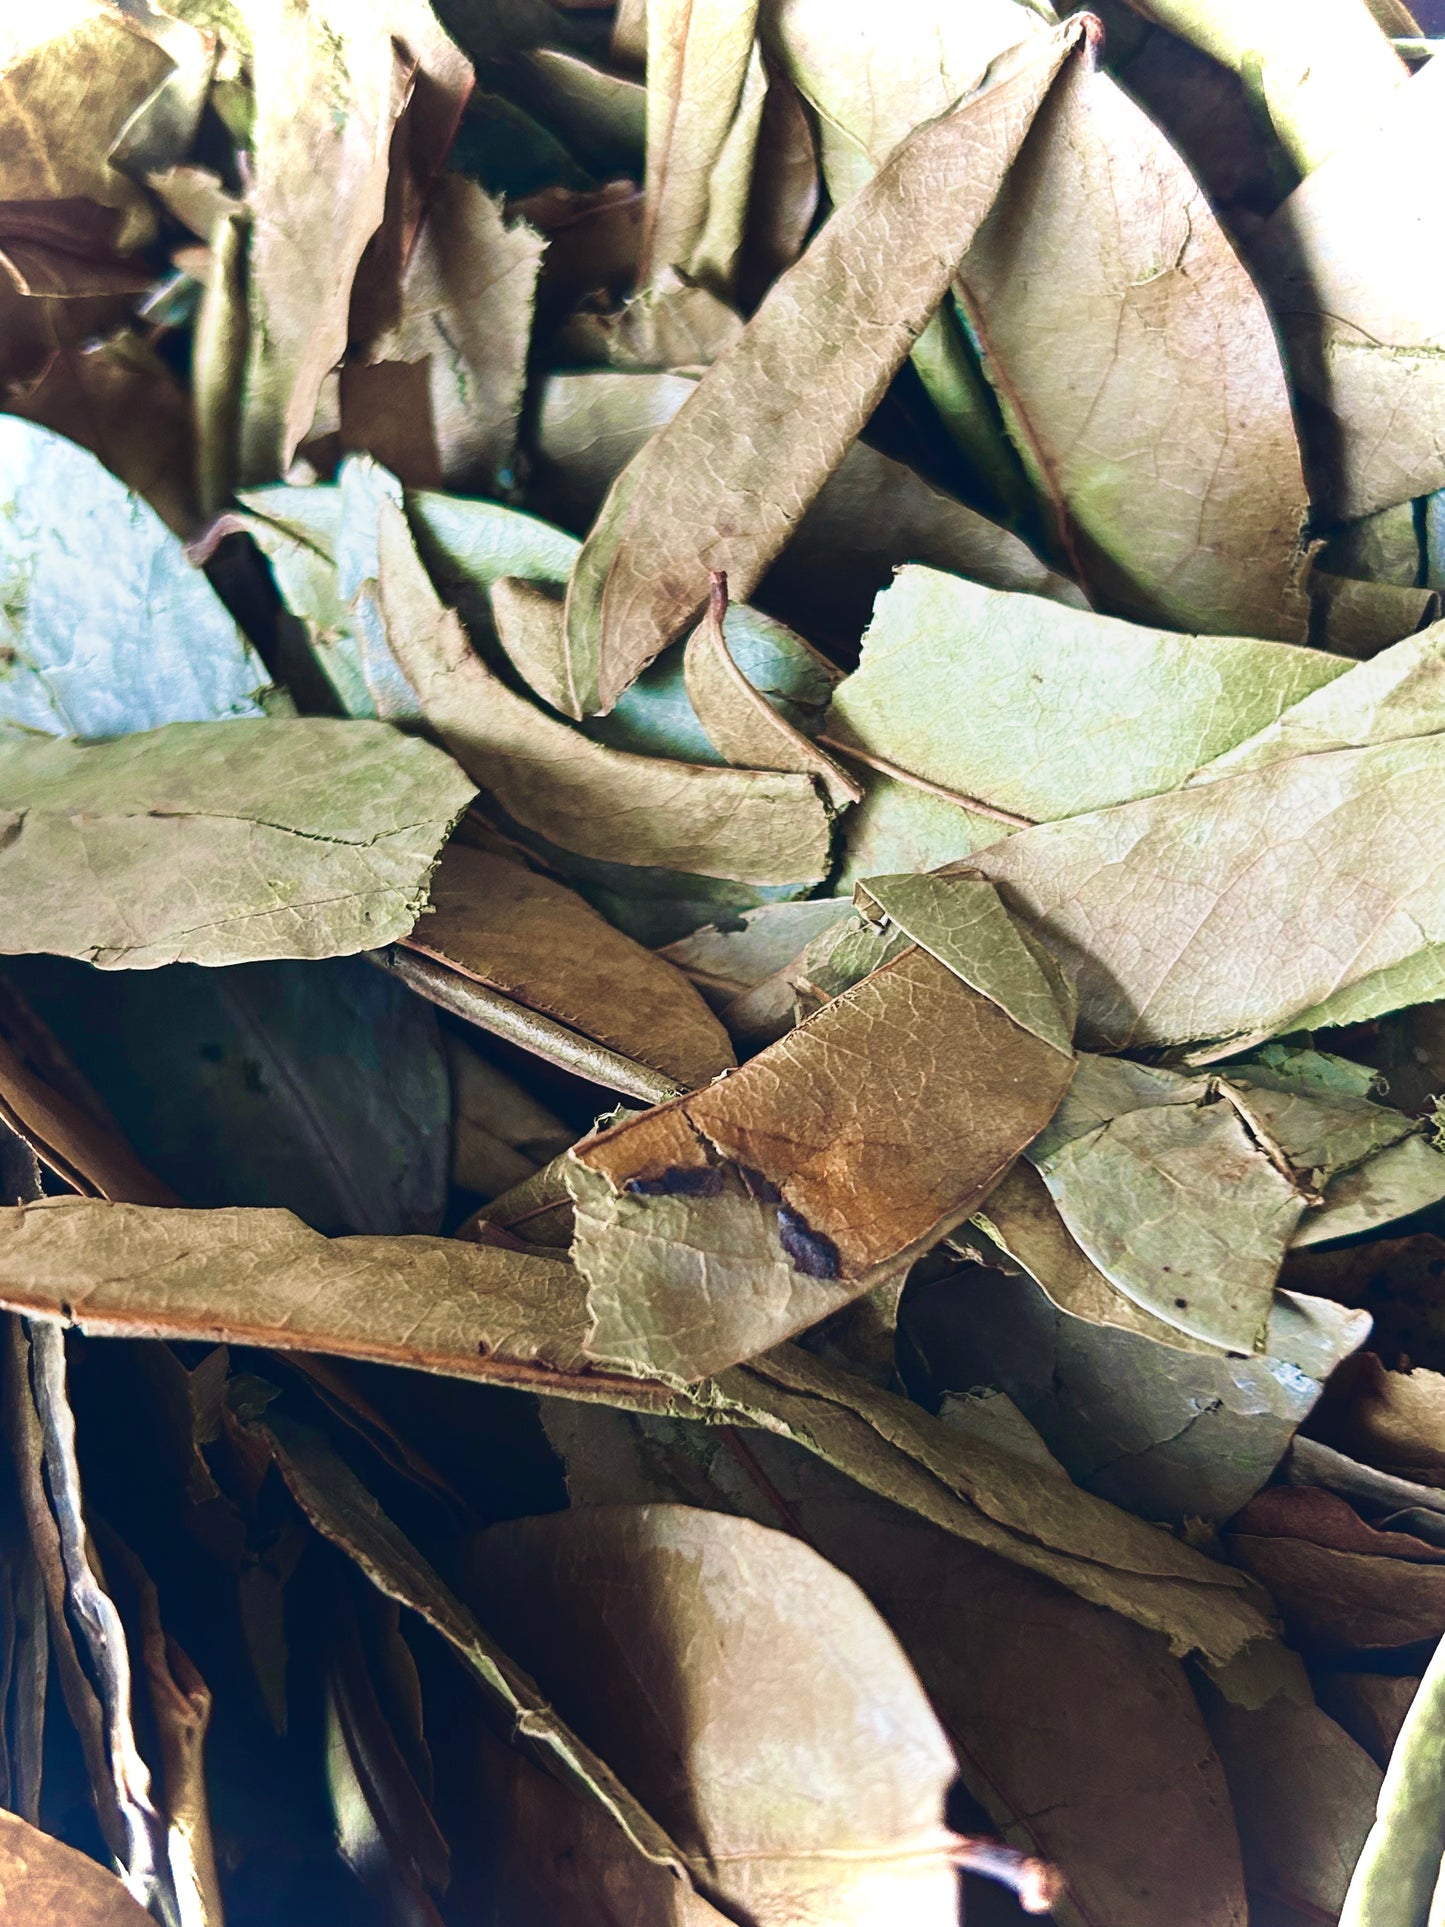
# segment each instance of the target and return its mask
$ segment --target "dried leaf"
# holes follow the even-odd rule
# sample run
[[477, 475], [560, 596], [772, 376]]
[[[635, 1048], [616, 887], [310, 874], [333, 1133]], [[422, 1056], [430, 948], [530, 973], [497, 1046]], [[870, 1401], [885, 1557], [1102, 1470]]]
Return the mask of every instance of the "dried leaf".
[[249, 268], [251, 335], [241, 458], [244, 479], [253, 484], [283, 475], [310, 429], [324, 376], [343, 358], [352, 283], [365, 247], [382, 220], [392, 132], [414, 89], [412, 112], [420, 124], [412, 152], [425, 174], [441, 160], [472, 84], [471, 66], [419, 0], [368, 0], [364, 7], [283, 0], [245, 0], [245, 17], [253, 40], [256, 101], [255, 174], [249, 197], [254, 219]]
[[1408, 72], [1372, 16], [1368, 0], [1328, 0], [1324, 6], [1276, 0], [1264, 5], [1241, 4], [1241, 0], [1140, 0], [1139, 10], [1241, 74], [1261, 98], [1276, 135], [1301, 174], [1308, 174], [1338, 146], [1354, 120], [1391, 114], [1396, 109], [1395, 94]]
[[1326, 1654], [1404, 1646], [1437, 1635], [1445, 1620], [1445, 1552], [1403, 1531], [1374, 1529], [1333, 1493], [1305, 1487], [1273, 1488], [1253, 1499], [1234, 1520], [1226, 1541], [1232, 1556], [1267, 1585], [1297, 1636]]
[[24, 1921], [27, 1927], [140, 1927], [152, 1918], [116, 1877], [85, 1854], [44, 1833], [15, 1814], [0, 1810], [0, 1902], [16, 1922]]
[[630, 756], [591, 742], [505, 687], [474, 652], [456, 615], [440, 603], [415, 554], [400, 511], [383, 502], [379, 522], [381, 560], [380, 603], [390, 645], [433, 730], [517, 823], [585, 856], [766, 883], [820, 878], [826, 866], [828, 833], [825, 807], [807, 777], [717, 770]]
[[1440, 1695], [1445, 1646], [1438, 1645], [1404, 1722], [1381, 1789], [1377, 1816], [1352, 1877], [1341, 1915], [1342, 1927], [1411, 1927], [1432, 1912], [1441, 1874], [1441, 1811], [1445, 1798], [1439, 1744]]
[[806, 1545], [749, 1521], [673, 1505], [580, 1510], [493, 1527], [482, 1541], [472, 1583], [481, 1611], [585, 1736], [608, 1745], [626, 1782], [638, 1787], [682, 1849], [704, 1888], [766, 1927], [811, 1917], [856, 1927], [903, 1919], [940, 1924], [956, 1919], [957, 1897], [942, 1799], [956, 1768], [951, 1750], [897, 1643], [861, 1593]]
[[850, 777], [777, 712], [743, 674], [731, 652], [724, 628], [727, 605], [726, 578], [716, 573], [707, 613], [688, 641], [685, 653], [686, 692], [696, 715], [718, 751], [733, 765], [806, 774], [818, 782], [836, 809], [861, 800], [862, 792]]
[[683, 1859], [665, 1831], [604, 1763], [558, 1716], [530, 1677], [489, 1636], [380, 1507], [322, 1433], [273, 1417], [262, 1433], [292, 1493], [312, 1524], [352, 1559], [383, 1594], [418, 1613], [449, 1644], [486, 1692], [510, 1717], [514, 1734], [566, 1782], [607, 1811], [634, 1849], [650, 1860], [681, 1872]]
[[1114, 1503], [1155, 1520], [1224, 1519], [1236, 1512], [1271, 1476], [1296, 1429], [1309, 1416], [1331, 1371], [1369, 1335], [1365, 1317], [1323, 1301], [1276, 1294], [1262, 1357], [1208, 1356], [1175, 1350], [1162, 1340], [1092, 1322], [1059, 1309], [1033, 1281], [970, 1265], [934, 1284], [912, 1286], [901, 1316], [910, 1341], [927, 1364], [930, 1386], [962, 1392], [980, 1384], [997, 1387], [1015, 1401], [1074, 1479]]
[[[709, 230], [721, 217], [733, 230], [732, 255], [740, 242], [752, 148], [756, 140], [761, 95], [750, 114], [746, 90], [758, 0], [651, 0], [647, 10], [646, 210], [640, 279], [645, 285], [670, 266], [694, 273], [707, 262]], [[745, 132], [741, 193], [718, 194], [728, 182], [729, 136], [740, 121]]]
[[182, 723], [97, 744], [33, 741], [0, 745], [0, 806], [9, 835], [0, 853], [5, 895], [18, 907], [0, 942], [7, 952], [46, 950], [117, 968], [144, 968], [181, 960], [220, 964], [269, 957], [324, 957], [374, 947], [406, 934], [422, 906], [428, 875], [447, 832], [474, 791], [440, 752], [378, 724], [310, 718]]
[[96, 1333], [195, 1338], [403, 1362], [515, 1383], [534, 1383], [556, 1373], [578, 1373], [588, 1364], [584, 1282], [569, 1266], [552, 1258], [446, 1239], [357, 1237], [327, 1240], [284, 1210], [172, 1210], [55, 1198], [32, 1206], [8, 1208], [0, 1218], [0, 1301], [39, 1317], [64, 1319]]
[[[866, 622], [875, 597], [900, 563], [915, 561], [950, 570], [1003, 589], [1032, 593], [1081, 608], [1084, 596], [1071, 582], [1045, 567], [1020, 539], [935, 487], [912, 469], [863, 442], [855, 442], [844, 454], [763, 578], [759, 593], [814, 633], [836, 634], [850, 643]], [[538, 449], [546, 464], [545, 487], [562, 517], [578, 527], [590, 521], [617, 475], [648, 438], [674, 417], [696, 385], [678, 374], [552, 374], [543, 387], [537, 431]]]
[[[1040, 101], [1080, 40], [1082, 29], [1070, 26], [957, 111], [913, 136], [876, 180], [840, 212], [764, 301], [738, 346], [705, 376], [676, 418], [619, 477], [580, 558], [568, 594], [567, 629], [574, 681], [586, 710], [608, 711], [636, 674], [699, 613], [705, 571], [723, 568], [738, 595], [747, 596], [861, 428], [917, 332], [944, 294], [948, 267], [971, 241]], [[799, 319], [832, 289], [839, 308], [836, 340], [799, 327]]]
[[[1424, 736], [1291, 758], [1192, 788], [1029, 829], [968, 860], [998, 884], [1009, 908], [1032, 922], [1079, 986], [1081, 1037], [1115, 1047], [1269, 1034], [1319, 1023], [1352, 1021], [1431, 995], [1440, 971], [1433, 872], [1412, 841], [1408, 825], [1429, 819], [1445, 765], [1439, 736]], [[1338, 886], [1342, 873], [1358, 880], [1350, 891]], [[1307, 949], [1296, 941], [1301, 929], [1312, 935]], [[1147, 899], [1147, 926], [1136, 921]]]
[[1200, 766], [1264, 730], [1292, 705], [1352, 669], [1347, 659], [1268, 642], [1170, 634], [984, 586], [927, 568], [904, 567], [876, 605], [858, 669], [838, 686], [828, 715], [826, 732], [843, 747], [853, 745], [924, 781], [1032, 820], [1052, 820], [1174, 788]]
[[[1309, 621], [1301, 534], [1307, 503], [1289, 400], [1270, 316], [1192, 176], [1148, 116], [1086, 56], [1070, 66], [1049, 99], [961, 269], [960, 290], [1011, 435], [1035, 488], [1053, 513], [1059, 545], [1085, 592], [1117, 613], [1198, 630], [1302, 641]], [[1146, 518], [1136, 512], [1142, 494], [1152, 503]]]
[[1280, 319], [1311, 447], [1312, 495], [1332, 519], [1351, 519], [1436, 489], [1445, 483], [1445, 437], [1442, 433], [1442, 313], [1434, 211], [1418, 208], [1399, 190], [1431, 156], [1444, 77], [1429, 63], [1379, 110], [1351, 127], [1337, 149], [1282, 205], [1255, 246], [1255, 259]]
[[[687, 1380], [767, 1349], [856, 1296], [968, 1216], [1049, 1116], [1072, 1075], [1072, 1057], [1036, 1038], [925, 952], [911, 948], [722, 1083], [615, 1128], [572, 1154], [567, 1181], [579, 1208], [576, 1259], [588, 1281], [597, 1356]], [[909, 1098], [927, 1083], [929, 1102], [921, 1111]]]
[[1321, 1672], [1316, 1681], [1317, 1696], [1322, 1709], [1354, 1738], [1381, 1768], [1386, 1767], [1404, 1721], [1421, 1682], [1417, 1676], [1356, 1672]]
[[673, 1410], [719, 1423], [745, 1422], [796, 1441], [870, 1491], [895, 1502], [970, 1543], [1061, 1584], [1093, 1604], [1107, 1606], [1151, 1631], [1164, 1633], [1176, 1655], [1197, 1649], [1219, 1665], [1249, 1649], [1270, 1665], [1283, 1656], [1272, 1642], [1271, 1622], [1239, 1573], [1073, 1485], [1035, 1437], [1036, 1450], [1022, 1455], [1015, 1440], [960, 1432], [910, 1401], [826, 1365], [798, 1347], [784, 1346], [701, 1387]]
[[[176, 723], [261, 715], [270, 680], [263, 664], [202, 576], [188, 562], [180, 542], [138, 496], [130, 492], [91, 455], [57, 434], [12, 417], [0, 417], [0, 483], [8, 509], [0, 524], [0, 651], [7, 669], [0, 683], [0, 738], [25, 731], [64, 736], [118, 736]], [[106, 557], [105, 569], [76, 567], [80, 551]]]
[[[367, 361], [348, 364], [341, 381], [343, 446], [369, 449], [411, 487], [497, 490], [510, 475], [523, 387], [535, 282], [544, 244], [523, 224], [506, 225], [500, 208], [470, 180], [448, 173], [433, 190], [401, 282], [401, 319], [367, 345]], [[395, 363], [424, 366], [425, 414], [396, 424], [394, 432], [368, 408], [370, 378]]]
[[430, 908], [409, 939], [410, 946], [648, 1065], [685, 1087], [702, 1085], [733, 1066], [734, 1059], [721, 1027], [678, 973], [615, 930], [563, 885], [485, 852], [454, 845], [447, 851], [433, 882]]
[[1336, 1919], [1343, 1903], [1353, 1867], [1366, 1838], [1380, 1785], [1380, 1771], [1366, 1753], [1318, 1707], [1279, 1694], [1258, 1709], [1232, 1705], [1206, 1686], [1203, 1702], [1211, 1734], [1220, 1753], [1239, 1824], [1246, 1878], [1251, 1890], [1298, 1909], [1308, 1918]]

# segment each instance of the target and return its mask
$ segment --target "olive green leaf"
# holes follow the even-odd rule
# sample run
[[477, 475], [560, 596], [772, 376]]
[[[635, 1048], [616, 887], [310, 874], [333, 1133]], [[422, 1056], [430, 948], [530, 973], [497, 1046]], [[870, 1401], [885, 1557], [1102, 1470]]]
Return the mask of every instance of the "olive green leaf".
[[826, 734], [931, 784], [1032, 820], [1051, 820], [1176, 787], [1198, 767], [1264, 729], [1303, 697], [1356, 669], [1346, 658], [1265, 641], [1175, 634], [1060, 606], [1035, 595], [1010, 594], [928, 568], [909, 566], [878, 599], [858, 668], [837, 687], [827, 719]]
[[375, 947], [407, 934], [423, 904], [432, 864], [474, 788], [442, 753], [383, 724], [312, 718], [185, 723], [92, 744], [42, 740], [0, 745], [0, 886], [11, 908], [0, 945], [9, 954], [46, 950], [117, 968], [144, 968], [179, 961], [224, 964], [279, 957], [320, 958]]

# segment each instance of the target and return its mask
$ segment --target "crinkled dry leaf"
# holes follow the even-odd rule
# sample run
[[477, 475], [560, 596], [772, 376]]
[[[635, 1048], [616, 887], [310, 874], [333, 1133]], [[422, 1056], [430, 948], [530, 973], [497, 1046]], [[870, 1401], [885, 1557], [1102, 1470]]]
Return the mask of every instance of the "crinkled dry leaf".
[[1375, 1529], [1334, 1493], [1308, 1487], [1278, 1487], [1260, 1494], [1233, 1520], [1226, 1540], [1232, 1557], [1267, 1585], [1296, 1636], [1325, 1653], [1400, 1647], [1436, 1636], [1445, 1619], [1445, 1551], [1402, 1531]]
[[588, 1281], [597, 1356], [688, 1380], [760, 1352], [847, 1302], [967, 1217], [1051, 1114], [1072, 1073], [1072, 1057], [1033, 1035], [927, 953], [911, 947], [736, 1073], [709, 1089], [622, 1124], [573, 1153], [567, 1181], [579, 1208], [576, 1259]]
[[[739, 596], [749, 594], [872, 411], [916, 334], [943, 296], [952, 264], [970, 243], [1044, 95], [1082, 40], [1077, 24], [1061, 30], [981, 93], [909, 139], [875, 181], [832, 219], [797, 264], [776, 283], [736, 347], [709, 371], [673, 421], [620, 475], [578, 561], [567, 600], [568, 650], [584, 709], [608, 711], [640, 671], [703, 607], [708, 569], [723, 569]], [[822, 333], [806, 319], [819, 302], [836, 309], [835, 326]]]
[[407, 103], [417, 123], [413, 156], [428, 173], [448, 147], [472, 83], [471, 67], [422, 0], [311, 0], [245, 0], [245, 17], [253, 42], [256, 103], [254, 180], [248, 198], [253, 218], [248, 280], [251, 329], [241, 443], [242, 477], [253, 484], [283, 475], [310, 430], [323, 378], [343, 358], [352, 283], [366, 245], [382, 221], [392, 132]]
[[725, 1032], [681, 974], [612, 927], [566, 886], [482, 851], [454, 844], [445, 854], [433, 880], [429, 909], [408, 939], [410, 946], [648, 1065], [686, 1087], [702, 1085], [734, 1065]]
[[422, 906], [430, 871], [446, 835], [474, 791], [455, 765], [431, 747], [382, 725], [309, 718], [178, 724], [101, 743], [19, 742], [0, 746], [0, 818], [7, 832], [0, 854], [4, 893], [16, 909], [0, 938], [5, 952], [50, 951], [120, 968], [144, 968], [183, 960], [219, 964], [269, 957], [325, 957], [374, 947], [407, 934]]
[[470, 1587], [482, 1616], [536, 1676], [583, 1738], [610, 1749], [621, 1775], [661, 1818], [705, 1888], [764, 1927], [816, 1917], [846, 1927], [880, 1927], [903, 1918], [942, 1926], [955, 1920], [958, 1900], [942, 1801], [957, 1768], [951, 1749], [897, 1642], [861, 1592], [805, 1544], [747, 1520], [675, 1505], [586, 1509], [492, 1527], [479, 1546]]
[[456, 615], [440, 602], [416, 556], [399, 508], [383, 502], [378, 525], [381, 562], [379, 600], [391, 648], [435, 733], [516, 822], [581, 855], [763, 883], [817, 880], [826, 868], [829, 824], [823, 800], [805, 776], [722, 770], [627, 755], [591, 741], [507, 688], [474, 651]]

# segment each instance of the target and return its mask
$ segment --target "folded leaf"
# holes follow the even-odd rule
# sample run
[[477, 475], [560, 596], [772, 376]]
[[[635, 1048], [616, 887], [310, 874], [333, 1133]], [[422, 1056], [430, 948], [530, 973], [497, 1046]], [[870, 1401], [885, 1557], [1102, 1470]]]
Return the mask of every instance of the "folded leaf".
[[[71, 440], [11, 416], [0, 417], [0, 483], [8, 509], [0, 524], [0, 642], [7, 668], [0, 686], [0, 736], [25, 730], [68, 736], [121, 736], [171, 723], [259, 715], [270, 680], [265, 667], [215, 594], [153, 510]], [[105, 558], [105, 567], [76, 566], [79, 552]]]
[[262, 483], [283, 474], [310, 429], [323, 379], [346, 351], [349, 296], [363, 250], [382, 220], [393, 129], [415, 87], [413, 158], [425, 176], [449, 146], [472, 82], [471, 67], [421, 0], [366, 0], [366, 4], [296, 6], [289, 0], [246, 0], [255, 74], [254, 178], [249, 197], [254, 222], [249, 264], [250, 343], [241, 456], [244, 479]]
[[223, 964], [270, 957], [318, 958], [376, 947], [407, 933], [419, 912], [438, 849], [474, 791], [455, 765], [433, 748], [382, 725], [310, 718], [187, 723], [89, 745], [42, 741], [0, 745], [0, 886], [14, 909], [0, 942], [5, 952], [52, 951], [116, 968], [144, 968], [177, 961]]
[[678, 1843], [704, 1889], [764, 1927], [813, 1918], [848, 1927], [880, 1927], [903, 1918], [942, 1927], [956, 1918], [958, 1900], [942, 1800], [956, 1769], [952, 1751], [898, 1644], [859, 1590], [798, 1539], [745, 1520], [679, 1506], [586, 1508], [492, 1527], [480, 1544], [471, 1588], [482, 1616], [537, 1677], [584, 1739], [604, 1747]]
[[[871, 185], [835, 215], [798, 263], [776, 283], [736, 347], [711, 368], [676, 417], [619, 477], [579, 559], [568, 596], [567, 629], [574, 681], [586, 710], [608, 710], [645, 665], [695, 617], [704, 603], [707, 571], [721, 568], [740, 597], [747, 596], [859, 431], [947, 286], [949, 273], [988, 210], [1030, 120], [1083, 31], [1074, 25], [1049, 38], [977, 96], [911, 138]], [[819, 303], [832, 310], [826, 330], [816, 326]]]
[[[640, 282], [645, 285], [670, 266], [694, 273], [708, 258], [703, 239], [720, 216], [733, 228], [732, 254], [737, 253], [762, 97], [749, 116], [746, 92], [758, 0], [659, 0], [647, 9], [646, 194]], [[730, 133], [741, 117], [752, 133], [742, 158], [740, 193], [734, 189], [732, 209], [719, 204], [729, 171], [725, 167]]]
[[1232, 1557], [1269, 1587], [1297, 1641], [1305, 1641], [1326, 1654], [1399, 1647], [1437, 1636], [1436, 1630], [1445, 1620], [1445, 1552], [1405, 1531], [1376, 1530], [1334, 1493], [1306, 1487], [1287, 1487], [1262, 1492], [1233, 1520], [1226, 1542]]
[[814, 777], [837, 809], [860, 800], [862, 793], [852, 778], [777, 712], [741, 671], [730, 650], [724, 624], [727, 605], [726, 577], [715, 573], [708, 610], [685, 647], [686, 690], [695, 713], [716, 748], [731, 765], [793, 772]]
[[576, 1259], [588, 1281], [597, 1357], [684, 1379], [695, 1378], [766, 1349], [852, 1299], [970, 1215], [1051, 1113], [1072, 1075], [1072, 1055], [1044, 1043], [927, 953], [911, 947], [725, 1081], [618, 1126], [571, 1154], [567, 1181], [578, 1207]]
[[585, 856], [769, 883], [820, 877], [827, 864], [828, 830], [825, 807], [809, 779], [798, 776], [711, 769], [627, 755], [596, 744], [507, 688], [475, 653], [455, 613], [442, 605], [418, 561], [400, 511], [385, 501], [379, 511], [380, 572], [379, 601], [390, 646], [432, 729], [517, 823]]
[[616, 930], [565, 886], [481, 850], [451, 845], [433, 880], [430, 911], [421, 918], [407, 943], [414, 948], [648, 1065], [686, 1087], [705, 1084], [734, 1064], [725, 1033], [681, 974]]
[[[399, 318], [366, 345], [366, 360], [349, 363], [341, 378], [342, 439], [346, 446], [367, 448], [410, 485], [496, 491], [510, 474], [523, 388], [536, 276], [544, 244], [523, 224], [506, 225], [501, 210], [473, 181], [447, 173], [433, 190], [401, 281]], [[406, 402], [394, 413], [387, 406], [391, 382]]]
[[1264, 730], [1301, 698], [1353, 670], [1349, 659], [1263, 641], [1171, 634], [911, 566], [903, 568], [876, 604], [858, 668], [839, 685], [827, 716], [827, 733], [930, 783], [1034, 820], [1051, 820], [1173, 788], [1200, 766]]
[[1050, 508], [1060, 549], [1087, 595], [1117, 613], [1191, 629], [1302, 641], [1309, 624], [1302, 533], [1307, 501], [1288, 393], [1269, 313], [1194, 178], [1146, 113], [1086, 56], [1070, 65], [1042, 111], [994, 208], [961, 266], [960, 289], [1006, 424], [1037, 492]]
[[1327, 517], [1348, 520], [1431, 491], [1445, 483], [1445, 363], [1445, 309], [1441, 300], [1439, 214], [1433, 206], [1417, 206], [1400, 187], [1431, 163], [1445, 77], [1429, 62], [1363, 124], [1345, 128], [1346, 138], [1276, 211], [1252, 252], [1281, 323], [1311, 448], [1312, 495]]

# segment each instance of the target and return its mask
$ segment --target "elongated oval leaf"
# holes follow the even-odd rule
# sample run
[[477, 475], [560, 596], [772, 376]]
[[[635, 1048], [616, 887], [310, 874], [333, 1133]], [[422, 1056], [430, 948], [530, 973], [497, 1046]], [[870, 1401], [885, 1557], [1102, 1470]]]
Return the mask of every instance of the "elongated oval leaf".
[[[619, 477], [579, 560], [568, 595], [567, 632], [574, 682], [588, 710], [609, 710], [642, 668], [697, 615], [706, 598], [708, 570], [723, 569], [738, 596], [746, 597], [864, 424], [922, 326], [941, 300], [953, 266], [969, 245], [1055, 76], [1081, 42], [1083, 27], [1073, 25], [1048, 38], [982, 92], [911, 138], [871, 185], [835, 216], [797, 264], [777, 282], [738, 344], [709, 371], [674, 420]], [[819, 306], [830, 309], [829, 327], [816, 325]]]

